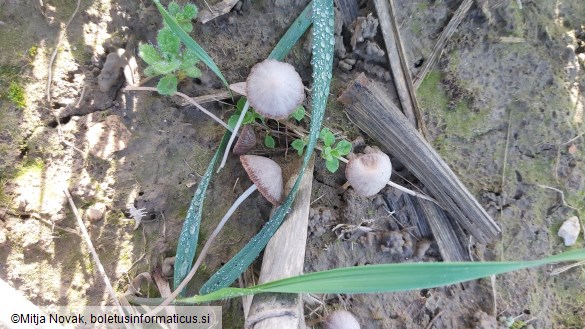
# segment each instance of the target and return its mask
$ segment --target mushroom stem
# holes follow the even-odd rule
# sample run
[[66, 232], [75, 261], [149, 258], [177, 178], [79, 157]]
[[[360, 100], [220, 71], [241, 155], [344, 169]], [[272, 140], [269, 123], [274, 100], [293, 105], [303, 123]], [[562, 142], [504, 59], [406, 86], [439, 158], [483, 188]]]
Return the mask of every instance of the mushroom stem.
[[194, 276], [199, 267], [203, 261], [207, 253], [209, 248], [227, 221], [243, 201], [253, 193], [257, 188], [256, 184], [253, 184], [233, 203], [210, 236], [208, 238], [191, 270], [171, 295], [168, 296], [161, 304], [148, 314], [151, 315], [157, 314], [163, 307], [168, 305], [175, 299], [191, 280]]
[[250, 102], [246, 101], [239, 118], [233, 130], [227, 145], [221, 162], [217, 171], [218, 172], [224, 167], [232, 145], [243, 120], [247, 111], [249, 107], [249, 103]]

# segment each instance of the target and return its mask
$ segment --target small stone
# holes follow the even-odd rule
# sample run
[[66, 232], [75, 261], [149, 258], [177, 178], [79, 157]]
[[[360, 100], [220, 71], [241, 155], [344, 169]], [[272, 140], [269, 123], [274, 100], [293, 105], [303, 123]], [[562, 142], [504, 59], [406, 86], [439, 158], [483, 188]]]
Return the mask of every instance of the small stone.
[[569, 246], [574, 245], [579, 235], [581, 229], [579, 220], [577, 216], [572, 216], [567, 220], [563, 223], [558, 232], [559, 237], [563, 238], [565, 246]]
[[106, 205], [102, 203], [97, 203], [87, 209], [85, 215], [87, 220], [91, 222], [96, 222], [102, 220], [104, 216], [107, 209]]

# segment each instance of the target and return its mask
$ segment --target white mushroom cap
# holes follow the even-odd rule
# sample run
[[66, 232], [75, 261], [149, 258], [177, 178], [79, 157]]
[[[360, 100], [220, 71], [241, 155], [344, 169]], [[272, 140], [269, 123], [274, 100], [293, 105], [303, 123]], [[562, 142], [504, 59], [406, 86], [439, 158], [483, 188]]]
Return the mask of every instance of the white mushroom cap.
[[346, 177], [353, 188], [357, 193], [363, 196], [371, 196], [376, 194], [386, 185], [390, 178], [392, 170], [392, 166], [388, 155], [378, 150], [370, 148], [366, 148], [367, 154], [360, 155], [349, 161], [346, 167]]
[[274, 161], [268, 158], [254, 155], [242, 155], [240, 158], [241, 163], [252, 181], [257, 187], [260, 193], [270, 202], [274, 205], [277, 205], [281, 203], [283, 196], [283, 184], [282, 171], [279, 165]]
[[246, 92], [250, 105], [254, 108], [256, 112], [268, 118], [277, 120], [281, 119], [285, 119], [301, 104], [304, 99], [304, 87], [301, 78], [292, 65], [272, 59], [268, 59], [255, 65], [247, 79], [246, 88]]
[[359, 323], [352, 313], [344, 310], [336, 310], [327, 316], [323, 324], [323, 329], [360, 329], [360, 325]]

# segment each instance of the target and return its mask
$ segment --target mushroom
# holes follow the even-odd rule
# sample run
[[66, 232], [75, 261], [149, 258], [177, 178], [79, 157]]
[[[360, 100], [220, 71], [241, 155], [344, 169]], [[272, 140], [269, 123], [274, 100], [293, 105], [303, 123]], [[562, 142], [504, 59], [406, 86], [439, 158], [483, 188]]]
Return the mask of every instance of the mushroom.
[[268, 59], [255, 65], [251, 70], [246, 82], [246, 93], [248, 99], [233, 130], [221, 163], [218, 170], [224, 167], [229, 151], [245, 115], [250, 105], [260, 114], [268, 118], [278, 120], [286, 118], [301, 104], [304, 99], [304, 87], [301, 78], [292, 65], [272, 59]]
[[369, 146], [365, 148], [365, 154], [349, 159], [346, 169], [346, 177], [353, 188], [359, 195], [366, 196], [371, 196], [376, 194], [389, 182], [392, 171], [392, 166], [389, 157], [378, 149], [373, 148]]
[[256, 135], [253, 128], [249, 125], [245, 125], [243, 128], [233, 149], [233, 153], [237, 155], [242, 155], [246, 153], [255, 147], [257, 139], [256, 140]]
[[353, 314], [347, 311], [343, 310], [336, 310], [327, 316], [323, 323], [323, 329], [359, 329], [361, 328], [359, 323]]
[[282, 171], [279, 165], [274, 161], [268, 158], [254, 155], [243, 155], [239, 157], [242, 164], [253, 184], [233, 203], [209, 237], [203, 247], [194, 265], [189, 273], [170, 296], [168, 296], [160, 306], [168, 305], [168, 303], [178, 296], [195, 274], [204, 259], [211, 244], [217, 236], [227, 221], [244, 200], [257, 189], [268, 201], [274, 205], [281, 204], [283, 197], [283, 184]]

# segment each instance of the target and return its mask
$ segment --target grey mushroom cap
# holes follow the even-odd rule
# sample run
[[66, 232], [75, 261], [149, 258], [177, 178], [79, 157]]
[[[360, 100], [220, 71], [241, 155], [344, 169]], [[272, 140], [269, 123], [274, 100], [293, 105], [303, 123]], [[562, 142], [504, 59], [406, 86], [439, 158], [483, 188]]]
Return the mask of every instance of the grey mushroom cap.
[[255, 132], [253, 128], [249, 125], [244, 125], [240, 132], [238, 139], [233, 149], [233, 153], [237, 155], [242, 155], [246, 153], [255, 147], [257, 141]]
[[268, 201], [274, 205], [278, 205], [282, 202], [283, 196], [283, 184], [282, 171], [279, 165], [274, 161], [268, 158], [254, 155], [243, 155], [239, 157], [242, 164], [248, 175], [259, 191]]
[[359, 323], [353, 314], [347, 311], [343, 310], [336, 310], [327, 316], [323, 324], [323, 329], [359, 329], [361, 328]]
[[346, 177], [353, 188], [359, 195], [366, 196], [372, 196], [378, 193], [386, 185], [390, 178], [392, 171], [392, 167], [389, 156], [378, 150], [368, 148], [366, 150], [367, 154], [360, 155], [350, 160], [349, 161], [346, 167]]
[[278, 120], [288, 118], [303, 101], [305, 97], [303, 84], [301, 78], [292, 65], [272, 59], [268, 59], [255, 65], [247, 79], [246, 86], [246, 93], [250, 104], [256, 112], [268, 118]]

